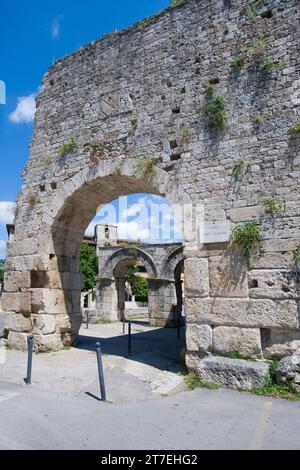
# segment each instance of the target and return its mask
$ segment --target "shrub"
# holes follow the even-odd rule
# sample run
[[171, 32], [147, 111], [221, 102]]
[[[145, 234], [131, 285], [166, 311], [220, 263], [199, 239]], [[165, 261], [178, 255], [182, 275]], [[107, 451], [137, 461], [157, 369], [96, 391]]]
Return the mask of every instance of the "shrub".
[[148, 158], [141, 158], [136, 161], [135, 168], [136, 175], [140, 178], [144, 177], [148, 180], [153, 180], [157, 175], [156, 162], [154, 159]]
[[65, 156], [73, 151], [78, 148], [78, 145], [75, 139], [73, 137], [69, 139], [69, 141], [63, 144], [59, 147], [59, 153], [62, 155], [60, 156]]
[[261, 229], [259, 225], [256, 221], [252, 221], [244, 224], [237, 225], [234, 229], [232, 235], [232, 243], [238, 246], [248, 266], [250, 265], [251, 255], [261, 247], [262, 239]]
[[233, 168], [232, 173], [233, 178], [237, 181], [241, 181], [244, 175], [244, 162], [242, 161], [240, 161], [236, 163]]
[[266, 213], [271, 215], [273, 216], [283, 214], [284, 210], [284, 201], [279, 197], [270, 197], [263, 201], [263, 205]]
[[265, 57], [261, 63], [260, 62], [259, 68], [264, 71], [268, 71], [272, 69], [280, 67], [279, 66], [279, 61], [272, 57]]
[[300, 135], [300, 120], [294, 124], [289, 130], [289, 133], [295, 136], [296, 136]]
[[34, 195], [29, 195], [27, 198], [28, 203], [32, 206], [36, 205], [38, 201], [37, 197]]
[[233, 67], [237, 69], [239, 69], [243, 67], [246, 62], [247, 58], [245, 54], [241, 54], [239, 55], [233, 59], [232, 64]]
[[260, 126], [263, 122], [263, 118], [260, 114], [256, 114], [256, 115], [251, 116], [250, 121], [251, 119], [252, 124], [257, 125], [255, 126]]
[[174, 7], [175, 7], [183, 3], [184, 0], [171, 0], [171, 6]]
[[203, 115], [205, 120], [206, 126], [210, 128], [213, 128], [221, 132], [224, 131], [226, 123], [227, 118], [225, 110], [225, 99], [223, 95], [217, 94], [213, 85], [211, 85], [206, 88], [206, 99], [203, 105], [199, 109]]

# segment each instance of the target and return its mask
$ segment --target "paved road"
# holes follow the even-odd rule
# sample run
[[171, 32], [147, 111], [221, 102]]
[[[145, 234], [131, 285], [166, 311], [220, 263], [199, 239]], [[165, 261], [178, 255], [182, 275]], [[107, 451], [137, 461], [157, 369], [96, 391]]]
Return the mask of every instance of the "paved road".
[[183, 392], [171, 397], [114, 404], [100, 402], [92, 398], [82, 398], [58, 395], [35, 389], [34, 386], [22, 386], [0, 381], [0, 449], [196, 449], [300, 449], [300, 403], [254, 396], [230, 390], [213, 390], [199, 389], [192, 392]]

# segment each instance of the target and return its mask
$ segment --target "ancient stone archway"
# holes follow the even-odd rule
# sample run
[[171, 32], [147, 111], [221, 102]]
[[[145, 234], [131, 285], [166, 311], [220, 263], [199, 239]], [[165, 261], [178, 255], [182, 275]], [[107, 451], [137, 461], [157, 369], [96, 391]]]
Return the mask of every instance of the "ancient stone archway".
[[[99, 207], [122, 195], [144, 191], [151, 193], [164, 195], [170, 202], [178, 200], [189, 203], [190, 199], [166, 172], [158, 168], [155, 183], [148, 182], [137, 175], [136, 161], [132, 159], [123, 160], [120, 159], [102, 163], [91, 169], [88, 165], [63, 184], [51, 184], [48, 192], [38, 187], [38, 199], [34, 205], [29, 198], [29, 190], [20, 196], [15, 224], [15, 234], [11, 237], [6, 268], [6, 292], [3, 296], [3, 304], [7, 311], [15, 310], [8, 314], [6, 328], [9, 332], [9, 343], [14, 347], [26, 347], [26, 334], [32, 331], [36, 338], [36, 346], [42, 348], [60, 348], [64, 344], [70, 344], [76, 336], [81, 323], [80, 296], [82, 282], [78, 261], [81, 241], [86, 228]], [[22, 245], [25, 250], [21, 256], [15, 256]], [[153, 276], [156, 272], [153, 265]]]
[[[185, 291], [187, 319], [187, 364], [198, 371], [201, 358], [213, 352], [224, 355], [236, 350], [244, 357], [270, 357], [292, 351], [291, 338], [299, 338], [299, 288], [290, 272], [293, 265], [293, 252], [299, 247], [299, 164], [296, 129], [299, 102], [297, 98], [299, 53], [297, 46], [298, 0], [286, 0], [284, 9], [276, 2], [271, 2], [271, 15], [265, 15], [261, 5], [256, 23], [251, 22], [238, 2], [185, 0], [178, 8], [171, 8], [122, 32], [109, 35], [56, 62], [46, 75], [37, 99], [36, 121], [29, 162], [24, 171], [24, 185], [18, 197], [15, 232], [10, 236], [2, 308], [7, 312], [6, 331], [11, 347], [26, 347], [26, 335], [34, 331], [37, 347], [61, 348], [76, 336], [80, 322], [79, 292], [81, 288], [81, 277], [78, 271], [79, 246], [86, 227], [100, 206], [123, 194], [143, 192], [165, 195], [169, 202], [201, 204], [204, 208], [204, 244], [200, 250], [196, 233], [190, 233], [184, 246]], [[247, 266], [240, 250], [229, 250], [229, 233], [235, 226], [253, 220], [260, 222], [263, 241], [259, 255], [255, 252]], [[251, 63], [237, 68], [237, 56], [242, 41], [252, 54], [255, 40], [263, 34], [265, 38], [262, 54], [251, 58]], [[224, 104], [224, 129], [220, 129], [207, 111], [214, 95]], [[282, 197], [286, 209], [282, 214], [268, 214], [265, 202], [275, 197]], [[281, 67], [270, 67], [270, 56], [283, 62]], [[291, 19], [287, 26], [286, 11]]]
[[109, 247], [102, 248], [99, 258], [99, 276], [97, 282], [96, 303], [97, 317], [101, 320], [110, 321], [123, 320], [125, 307], [125, 271], [127, 267], [136, 263], [138, 259], [143, 260], [144, 265], [149, 277], [153, 278], [157, 278], [157, 268], [154, 261], [149, 253], [138, 247], [132, 246], [130, 247], [124, 247], [120, 248], [116, 247], [111, 248]]

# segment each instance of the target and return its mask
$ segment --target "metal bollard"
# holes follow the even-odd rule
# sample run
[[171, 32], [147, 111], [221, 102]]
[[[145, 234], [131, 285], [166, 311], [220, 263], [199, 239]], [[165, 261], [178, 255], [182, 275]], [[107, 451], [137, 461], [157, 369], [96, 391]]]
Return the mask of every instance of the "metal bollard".
[[128, 354], [130, 357], [131, 353], [131, 343], [132, 345], [131, 336], [131, 321], [128, 321]]
[[25, 380], [26, 385], [31, 385], [32, 383], [31, 379], [32, 375], [32, 366], [33, 348], [33, 337], [32, 335], [27, 337], [28, 352], [27, 367], [27, 376]]
[[90, 328], [89, 327], [89, 313], [90, 312], [86, 311], [86, 329]]
[[99, 342], [97, 342], [96, 345], [97, 361], [98, 367], [99, 381], [100, 387], [101, 399], [102, 401], [106, 401], [106, 394], [104, 376], [104, 372], [103, 368], [102, 357], [101, 346]]
[[123, 315], [123, 334], [125, 334], [125, 326], [126, 322], [125, 315]]

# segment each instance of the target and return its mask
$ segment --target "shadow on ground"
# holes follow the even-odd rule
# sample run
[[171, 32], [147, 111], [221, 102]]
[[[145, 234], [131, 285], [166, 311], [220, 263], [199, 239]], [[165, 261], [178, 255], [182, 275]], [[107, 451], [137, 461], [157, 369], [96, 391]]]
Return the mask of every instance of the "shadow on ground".
[[[96, 342], [100, 342], [103, 355], [110, 355], [122, 357], [146, 364], [161, 370], [172, 370], [172, 372], [182, 372], [183, 366], [180, 356], [181, 351], [185, 348], [185, 327], [180, 328], [180, 340], [176, 328], [160, 328], [144, 330], [148, 326], [148, 322], [138, 321], [132, 321], [133, 332], [132, 336], [131, 355], [128, 354], [128, 334], [121, 334], [122, 328], [122, 323], [120, 323], [120, 336], [107, 337], [99, 335], [95, 336], [90, 335], [88, 330], [81, 329], [81, 333], [76, 340], [75, 348], [91, 351], [96, 351]], [[170, 365], [166, 368], [166, 363]]]

